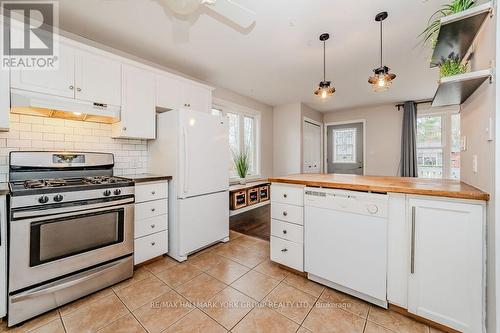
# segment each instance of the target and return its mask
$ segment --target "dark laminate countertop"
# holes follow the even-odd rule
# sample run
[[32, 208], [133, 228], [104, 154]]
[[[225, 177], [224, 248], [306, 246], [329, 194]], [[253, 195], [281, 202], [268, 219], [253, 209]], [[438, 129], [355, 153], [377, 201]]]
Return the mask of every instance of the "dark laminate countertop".
[[412, 178], [406, 177], [382, 176], [366, 176], [342, 174], [296, 174], [280, 177], [272, 177], [268, 179], [275, 183], [283, 183], [339, 189], [366, 191], [403, 193], [458, 198], [480, 200], [489, 200], [489, 194], [463, 182], [456, 180]]
[[144, 174], [126, 175], [120, 176], [122, 177], [134, 180], [135, 183], [140, 183], [158, 181], [167, 180], [171, 180], [172, 176], [161, 175], [145, 173]]

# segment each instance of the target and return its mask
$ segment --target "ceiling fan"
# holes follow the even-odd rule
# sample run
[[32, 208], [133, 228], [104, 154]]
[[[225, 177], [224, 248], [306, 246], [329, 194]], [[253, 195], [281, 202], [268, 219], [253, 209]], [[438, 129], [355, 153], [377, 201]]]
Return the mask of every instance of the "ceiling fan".
[[184, 20], [188, 20], [191, 15], [196, 13], [201, 9], [207, 8], [233, 23], [240, 29], [248, 29], [255, 21], [255, 12], [231, 0], [159, 0], [157, 1], [166, 7], [177, 16]]

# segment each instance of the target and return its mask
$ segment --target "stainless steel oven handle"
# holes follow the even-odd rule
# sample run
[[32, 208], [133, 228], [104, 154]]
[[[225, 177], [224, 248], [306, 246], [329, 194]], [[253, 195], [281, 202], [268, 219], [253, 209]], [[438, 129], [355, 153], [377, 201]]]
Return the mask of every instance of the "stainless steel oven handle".
[[100, 275], [105, 273], [109, 269], [119, 265], [130, 259], [129, 257], [110, 263], [104, 265], [85, 272], [79, 274], [73, 277], [69, 277], [62, 280], [54, 282], [48, 285], [44, 286], [12, 296], [11, 300], [14, 303], [23, 301], [27, 299], [38, 297], [44, 295], [50, 294], [70, 287], [81, 283], [91, 279], [95, 278]]
[[66, 213], [73, 213], [68, 215], [63, 216], [81, 215], [82, 211], [87, 211], [100, 208], [108, 208], [120, 205], [132, 203], [134, 202], [134, 198], [129, 198], [118, 200], [78, 206], [63, 207], [43, 210], [17, 211], [13, 212], [13, 219], [33, 217], [38, 217], [42, 215], [44, 216], [39, 218], [41, 220], [46, 219], [50, 215], [58, 215]]

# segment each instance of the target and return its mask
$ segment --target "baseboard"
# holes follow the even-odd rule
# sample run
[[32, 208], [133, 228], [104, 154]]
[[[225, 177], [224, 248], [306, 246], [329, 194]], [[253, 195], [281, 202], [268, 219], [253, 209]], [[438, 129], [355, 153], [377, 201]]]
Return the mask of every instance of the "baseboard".
[[432, 321], [427, 319], [411, 313], [407, 311], [408, 310], [397, 305], [389, 304], [389, 309], [393, 311], [415, 320], [422, 323], [447, 333], [462, 333], [458, 331], [438, 323]]

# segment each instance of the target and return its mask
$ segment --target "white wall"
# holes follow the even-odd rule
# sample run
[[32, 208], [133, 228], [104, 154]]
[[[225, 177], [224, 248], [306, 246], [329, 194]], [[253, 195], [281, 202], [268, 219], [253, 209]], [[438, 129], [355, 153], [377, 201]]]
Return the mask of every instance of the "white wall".
[[398, 176], [400, 160], [401, 140], [402, 122], [403, 112], [397, 110], [393, 104], [386, 104], [377, 106], [347, 109], [329, 112], [324, 115], [325, 128], [327, 123], [348, 121], [353, 120], [366, 120], [366, 149], [365, 175], [381, 175]]
[[273, 175], [280, 176], [301, 172], [302, 157], [301, 153], [302, 137], [301, 139], [302, 123], [301, 103], [296, 103], [277, 106], [273, 108]]
[[[461, 153], [461, 180], [491, 194], [491, 200], [488, 206], [488, 213], [487, 242], [488, 246], [487, 255], [487, 322], [488, 332], [495, 332], [496, 324], [495, 259], [495, 209], [495, 141], [488, 141], [488, 135], [487, 130], [490, 117], [495, 122], [496, 100], [495, 96], [496, 90], [495, 83], [485, 82], [461, 107], [461, 135], [467, 137], [467, 150]], [[475, 43], [476, 47], [471, 65], [472, 70], [486, 69], [491, 66], [490, 62], [496, 58], [495, 42], [496, 16], [492, 19], [488, 19]], [[474, 154], [478, 160], [478, 169], [477, 173], [473, 171], [472, 164]]]
[[249, 97], [244, 96], [223, 88], [217, 87], [213, 93], [213, 97], [219, 99], [233, 103], [253, 110], [260, 111], [261, 115], [261, 129], [260, 134], [261, 152], [260, 156], [261, 174], [262, 177], [270, 177], [273, 173], [273, 109], [271, 106], [260, 102]]
[[8, 181], [8, 156], [10, 151], [34, 150], [55, 151], [89, 151], [114, 153], [115, 159], [115, 166], [114, 171], [115, 175], [134, 174], [145, 173], [147, 169], [147, 140], [117, 139], [111, 139], [111, 125], [88, 122], [57, 119], [23, 115], [10, 114], [10, 132], [0, 132], [0, 182]]

